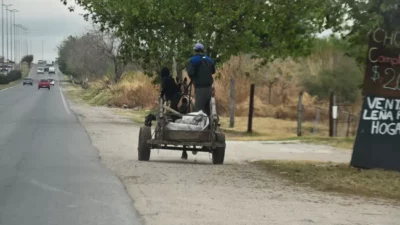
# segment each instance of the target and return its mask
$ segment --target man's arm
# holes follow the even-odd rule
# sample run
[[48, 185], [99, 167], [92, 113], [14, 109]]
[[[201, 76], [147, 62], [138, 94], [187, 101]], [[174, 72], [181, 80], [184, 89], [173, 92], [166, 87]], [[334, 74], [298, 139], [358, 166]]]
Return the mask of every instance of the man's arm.
[[207, 56], [207, 60], [209, 61], [211, 65], [209, 66], [211, 66], [212, 74], [215, 74], [216, 73], [215, 62], [214, 60]]
[[195, 73], [195, 69], [191, 62], [189, 62], [186, 69], [189, 77], [192, 81], [193, 80]]
[[195, 79], [197, 68], [200, 65], [202, 57], [198, 55], [195, 56], [193, 56], [189, 61], [189, 63], [186, 69], [187, 69], [188, 74], [191, 80], [193, 80], [194, 77]]
[[212, 61], [212, 74], [215, 74], [216, 72], [215, 63], [216, 62]]

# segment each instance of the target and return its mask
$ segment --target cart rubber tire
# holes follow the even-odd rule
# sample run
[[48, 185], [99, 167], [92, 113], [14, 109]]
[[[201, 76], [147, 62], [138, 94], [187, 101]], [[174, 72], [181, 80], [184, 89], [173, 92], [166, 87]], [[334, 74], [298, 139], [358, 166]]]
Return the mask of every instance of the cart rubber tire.
[[146, 142], [151, 139], [151, 128], [146, 126], [142, 126], [140, 129], [139, 133], [138, 150], [138, 160], [141, 161], [149, 161], [150, 157], [151, 150], [151, 146]]
[[[212, 151], [212, 158], [213, 164], [223, 164], [225, 155], [225, 147], [218, 147]], [[221, 133], [216, 133], [216, 141], [219, 143], [225, 143], [225, 134]]]

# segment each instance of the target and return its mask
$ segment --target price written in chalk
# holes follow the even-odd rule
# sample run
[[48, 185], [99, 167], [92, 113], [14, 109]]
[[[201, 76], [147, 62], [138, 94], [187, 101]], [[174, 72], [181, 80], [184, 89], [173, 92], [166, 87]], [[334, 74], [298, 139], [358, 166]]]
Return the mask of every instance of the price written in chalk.
[[[385, 89], [392, 90], [399, 90], [400, 92], [400, 73], [396, 73], [396, 70], [392, 68], [387, 68], [384, 70], [385, 76], [389, 77], [388, 81], [383, 84], [383, 88]], [[378, 80], [380, 80], [381, 76], [378, 70], [379, 68], [380, 67], [376, 65], [372, 67], [372, 71], [371, 78], [375, 83]]]

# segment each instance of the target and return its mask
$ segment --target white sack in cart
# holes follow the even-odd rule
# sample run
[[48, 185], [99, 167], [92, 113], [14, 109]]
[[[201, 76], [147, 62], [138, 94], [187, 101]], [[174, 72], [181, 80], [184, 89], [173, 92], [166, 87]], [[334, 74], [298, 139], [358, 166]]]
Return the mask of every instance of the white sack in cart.
[[166, 130], [170, 130], [197, 131], [202, 131], [206, 129], [208, 127], [209, 123], [209, 119], [207, 115], [202, 111], [190, 113], [186, 116], [183, 116], [182, 119], [179, 119], [174, 122], [170, 122], [165, 126]]

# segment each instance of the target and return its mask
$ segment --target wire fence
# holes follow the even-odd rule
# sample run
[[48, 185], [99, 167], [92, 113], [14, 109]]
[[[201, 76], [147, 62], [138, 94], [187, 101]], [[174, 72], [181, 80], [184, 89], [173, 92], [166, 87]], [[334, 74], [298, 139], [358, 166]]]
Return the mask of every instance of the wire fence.
[[[312, 135], [325, 136], [348, 137], [352, 137], [356, 135], [359, 121], [360, 114], [352, 112], [352, 105], [347, 104], [347, 105], [340, 102], [336, 103], [336, 96], [332, 93], [329, 106], [326, 102], [319, 105], [314, 103], [309, 105], [305, 105], [302, 103], [303, 93], [300, 92], [299, 97], [299, 101], [297, 105], [284, 105], [284, 110], [276, 110], [272, 113], [265, 116], [269, 117], [273, 117], [277, 119], [293, 120], [297, 120], [297, 135], [302, 136], [303, 134]], [[251, 123], [253, 115], [258, 116], [254, 109], [254, 102], [250, 95], [249, 110], [249, 127], [248, 132], [251, 132]], [[266, 110], [272, 109], [273, 105], [267, 105]], [[254, 90], [249, 93], [254, 96]], [[256, 108], [260, 108], [259, 104]]]

